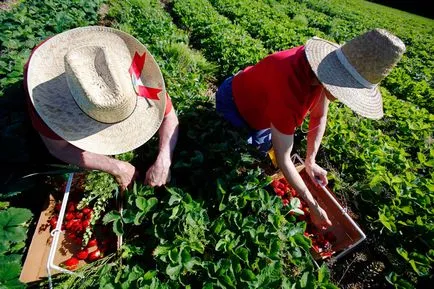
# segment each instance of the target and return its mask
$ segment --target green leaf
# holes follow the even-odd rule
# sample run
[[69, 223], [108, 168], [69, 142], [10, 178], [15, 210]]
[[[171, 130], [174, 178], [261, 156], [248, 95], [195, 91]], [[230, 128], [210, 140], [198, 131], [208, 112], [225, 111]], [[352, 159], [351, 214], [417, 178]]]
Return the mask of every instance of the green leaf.
[[21, 265], [20, 264], [13, 261], [8, 261], [3, 259], [5, 258], [0, 258], [0, 262], [3, 266], [0, 266], [0, 285], [5, 286], [1, 288], [5, 288], [11, 289], [20, 288], [25, 288], [24, 284], [23, 284], [18, 280], [21, 269]]
[[137, 208], [138, 208], [143, 211], [145, 211], [147, 207], [147, 202], [146, 198], [140, 196], [136, 198], [136, 203], [135, 201]]
[[395, 225], [391, 222], [390, 222], [388, 217], [382, 213], [379, 212], [379, 219], [380, 221], [389, 231], [394, 232], [396, 231], [396, 229]]
[[103, 218], [103, 224], [105, 224], [105, 225], [111, 222], [113, 222], [117, 220], [121, 219], [121, 216], [119, 212], [114, 210], [105, 214]]
[[254, 273], [249, 269], [243, 269], [241, 273], [240, 278], [243, 281], [251, 281], [255, 280], [256, 277]]
[[187, 271], [191, 271], [195, 265], [203, 266], [201, 260], [200, 262], [200, 258], [196, 257], [193, 258], [187, 262], [188, 263], [183, 264], [185, 268]]
[[11, 207], [13, 208], [9, 208], [6, 210], [0, 211], [0, 227], [10, 227], [22, 225], [29, 221], [33, 216], [33, 215], [30, 210], [22, 208], [15, 208]]
[[318, 271], [318, 281], [321, 283], [326, 283], [328, 282], [330, 277], [330, 273], [328, 268], [325, 263], [323, 263]]
[[171, 248], [168, 246], [158, 245], [160, 246], [157, 246], [154, 250], [152, 254], [157, 257], [167, 255], [169, 252]]
[[172, 266], [170, 263], [166, 268], [166, 273], [169, 277], [172, 280], [176, 280], [178, 277], [182, 268], [182, 265], [180, 265]]
[[123, 221], [127, 224], [132, 223], [134, 222], [137, 214], [132, 210], [130, 209], [124, 209], [122, 217]]
[[239, 258], [243, 261], [248, 265], [249, 265], [249, 258], [248, 260], [249, 250], [247, 248], [243, 247], [238, 247], [235, 252]]
[[143, 279], [146, 280], [151, 280], [157, 275], [157, 271], [155, 270], [149, 270], [151, 271], [147, 271], [143, 276]]
[[113, 232], [118, 236], [120, 236], [124, 234], [123, 225], [122, 220], [120, 219], [113, 221]]

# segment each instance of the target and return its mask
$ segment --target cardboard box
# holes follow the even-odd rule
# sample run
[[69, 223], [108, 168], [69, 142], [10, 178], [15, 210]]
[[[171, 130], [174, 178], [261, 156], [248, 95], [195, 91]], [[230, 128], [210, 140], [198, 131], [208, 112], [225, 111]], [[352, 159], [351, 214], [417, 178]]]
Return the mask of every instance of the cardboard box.
[[[66, 186], [65, 193], [60, 195], [56, 198], [57, 195], [50, 194], [47, 199], [40, 214], [27, 254], [20, 277], [20, 281], [24, 283], [29, 283], [39, 281], [48, 277], [48, 261], [54, 238], [51, 233], [52, 228], [50, 227], [49, 220], [55, 213], [55, 206], [58, 201], [67, 202], [75, 197], [74, 193], [82, 195], [82, 192], [76, 193], [72, 187], [70, 192], [67, 184]], [[58, 236], [58, 240], [53, 261], [54, 265], [58, 266], [81, 250], [82, 246], [69, 239], [63, 230]], [[51, 276], [60, 273], [61, 271], [55, 269], [50, 266]], [[88, 263], [85, 261], [80, 259], [77, 269]], [[121, 239], [117, 238], [117, 249], [121, 246]], [[89, 253], [98, 248], [95, 246], [90, 248], [89, 249]], [[72, 175], [70, 177], [72, 183]], [[97, 230], [95, 226], [93, 230]]]
[[[51, 230], [48, 221], [53, 214], [56, 201], [54, 197], [50, 194], [44, 206], [45, 209], [41, 212], [27, 255], [23, 267], [20, 277], [20, 281], [26, 283], [37, 281], [47, 277], [47, 263], [53, 238], [51, 235]], [[79, 245], [66, 239], [65, 234], [61, 233], [59, 237], [59, 240], [54, 261], [55, 264], [60, 264], [70, 258], [75, 253], [79, 251], [80, 247]], [[84, 265], [85, 261], [80, 260], [79, 267]]]

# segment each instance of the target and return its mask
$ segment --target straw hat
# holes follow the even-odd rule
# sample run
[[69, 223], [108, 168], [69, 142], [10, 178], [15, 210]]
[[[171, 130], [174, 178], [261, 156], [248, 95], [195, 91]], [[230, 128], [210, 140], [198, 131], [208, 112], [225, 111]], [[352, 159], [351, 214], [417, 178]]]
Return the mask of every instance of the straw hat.
[[27, 83], [31, 102], [42, 120], [57, 134], [70, 143], [84, 150], [105, 155], [113, 155], [133, 150], [148, 141], [158, 130], [164, 117], [166, 102], [164, 81], [158, 65], [145, 46], [129, 34], [107, 27], [91, 26], [69, 30], [52, 37], [35, 50], [29, 62], [27, 77]]
[[367, 118], [378, 119], [383, 116], [383, 107], [381, 94], [378, 86], [381, 80], [386, 77], [391, 70], [401, 58], [405, 50], [405, 45], [400, 39], [383, 29], [375, 29], [355, 38], [341, 46], [323, 39], [315, 37], [306, 42], [305, 51], [309, 64], [319, 80], [323, 85], [333, 96], [359, 114]]

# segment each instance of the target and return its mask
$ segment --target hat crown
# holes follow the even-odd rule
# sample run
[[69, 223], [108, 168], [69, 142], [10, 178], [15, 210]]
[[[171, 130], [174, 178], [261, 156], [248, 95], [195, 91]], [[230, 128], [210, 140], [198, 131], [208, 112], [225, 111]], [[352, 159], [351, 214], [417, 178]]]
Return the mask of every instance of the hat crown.
[[374, 29], [353, 39], [343, 45], [340, 49], [350, 64], [364, 79], [373, 84], [377, 84], [388, 75], [394, 66], [398, 63], [406, 49], [404, 43], [397, 37], [383, 29]]
[[[137, 99], [128, 72], [123, 70], [118, 64], [117, 60], [119, 56], [113, 55], [112, 51], [103, 46], [82, 46], [71, 50], [64, 56], [65, 66], [65, 73], [69, 89], [76, 103], [85, 114], [94, 119], [100, 122], [107, 123], [116, 123], [126, 119], [130, 116], [136, 107]], [[128, 51], [121, 50], [116, 52], [122, 54], [128, 53], [123, 57], [129, 57]]]

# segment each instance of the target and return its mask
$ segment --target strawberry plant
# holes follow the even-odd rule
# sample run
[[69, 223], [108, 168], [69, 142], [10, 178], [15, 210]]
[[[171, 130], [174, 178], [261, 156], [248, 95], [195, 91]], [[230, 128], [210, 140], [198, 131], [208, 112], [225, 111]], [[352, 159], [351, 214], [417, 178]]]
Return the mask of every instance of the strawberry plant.
[[184, 0], [180, 1], [174, 1], [173, 7], [173, 11], [177, 16], [182, 25], [182, 27], [191, 32], [191, 43], [202, 50], [204, 56], [215, 61], [218, 66], [218, 78], [221, 79], [237, 72], [243, 68], [240, 64], [244, 65], [253, 64], [263, 58], [267, 53], [260, 42], [249, 35], [240, 27], [231, 23], [228, 19], [219, 14], [208, 1], [204, 0], [195, 1], [189, 0]]
[[28, 223], [32, 219], [33, 215], [28, 209], [11, 207], [9, 208], [4, 208], [0, 209], [0, 288], [26, 288], [18, 279], [22, 268], [21, 263], [21, 255], [22, 251], [25, 246], [25, 242], [27, 238]]

